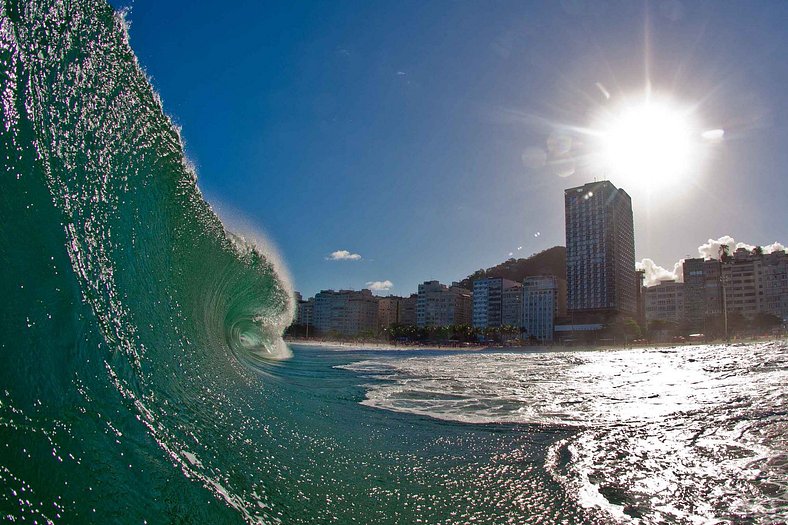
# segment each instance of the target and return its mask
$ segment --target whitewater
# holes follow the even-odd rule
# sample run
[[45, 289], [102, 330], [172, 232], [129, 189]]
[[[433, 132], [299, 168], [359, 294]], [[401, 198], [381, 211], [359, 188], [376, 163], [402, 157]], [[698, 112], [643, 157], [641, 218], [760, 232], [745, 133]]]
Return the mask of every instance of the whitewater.
[[341, 349], [286, 345], [280, 336], [292, 317], [292, 292], [285, 272], [264, 244], [227, 228], [203, 197], [179, 135], [131, 49], [124, 16], [100, 0], [1, 2], [0, 7], [0, 157], [0, 430], [0, 515], [4, 521], [39, 523], [362, 523], [366, 524], [565, 523], [776, 523], [788, 521], [788, 456], [785, 385], [788, 381], [788, 345], [784, 342], [663, 349], [572, 352], [513, 352]]

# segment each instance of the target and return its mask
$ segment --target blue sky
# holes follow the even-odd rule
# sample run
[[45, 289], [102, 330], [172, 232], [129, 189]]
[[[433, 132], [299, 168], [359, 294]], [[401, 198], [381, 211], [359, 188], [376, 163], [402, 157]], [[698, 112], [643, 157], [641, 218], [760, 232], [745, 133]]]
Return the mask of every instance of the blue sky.
[[[449, 282], [513, 256], [524, 256], [564, 242], [563, 189], [590, 181], [595, 174], [582, 161], [584, 137], [575, 130], [589, 125], [589, 114], [609, 103], [597, 83], [616, 100], [643, 91], [646, 75], [655, 90], [691, 107], [703, 127], [725, 129], [725, 141], [712, 147], [686, 180], [648, 194], [626, 185], [633, 181], [610, 179], [633, 195], [637, 259], [649, 257], [667, 268], [684, 255], [696, 256], [698, 244], [725, 235], [753, 244], [788, 243], [788, 124], [788, 59], [788, 2], [587, 2], [580, 0], [541, 2], [167, 2], [113, 0], [115, 8], [129, 7], [131, 44], [185, 140], [187, 155], [197, 168], [199, 184], [211, 202], [235, 211], [276, 243], [298, 289], [309, 296], [324, 288], [363, 288], [367, 282], [390, 280], [392, 293], [406, 295], [427, 278]], [[574, 174], [538, 157], [556, 137], [570, 140]], [[326, 260], [338, 249], [360, 255], [360, 260]]]

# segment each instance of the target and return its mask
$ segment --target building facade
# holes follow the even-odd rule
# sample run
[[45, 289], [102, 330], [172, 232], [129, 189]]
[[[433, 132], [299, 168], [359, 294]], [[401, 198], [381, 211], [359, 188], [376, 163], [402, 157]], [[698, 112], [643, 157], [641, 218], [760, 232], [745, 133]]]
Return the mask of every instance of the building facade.
[[295, 324], [307, 327], [312, 327], [313, 323], [314, 298], [310, 298], [307, 300], [298, 300], [296, 307]]
[[646, 320], [649, 322], [658, 320], [678, 323], [684, 321], [685, 311], [685, 284], [672, 280], [667, 280], [653, 286], [647, 287], [645, 291], [645, 306]]
[[411, 294], [408, 298], [404, 298], [401, 305], [400, 312], [399, 323], [403, 325], [412, 326], [417, 326], [417, 316], [416, 312], [417, 310], [418, 294]]
[[472, 319], [472, 323], [475, 328], [499, 327], [505, 324], [503, 321], [503, 298], [504, 292], [518, 286], [517, 282], [502, 278], [484, 278], [473, 281]]
[[553, 276], [537, 276], [524, 279], [522, 287], [522, 316], [521, 325], [524, 339], [534, 338], [541, 342], [549, 342], [553, 340], [555, 320], [559, 313], [559, 289], [559, 279]]
[[720, 319], [722, 315], [721, 263], [717, 260], [705, 260], [701, 258], [690, 258], [683, 261], [685, 321], [690, 325], [692, 331], [699, 332], [707, 332], [711, 327], [710, 323], [714, 323]]
[[323, 290], [314, 297], [313, 318], [313, 325], [318, 335], [338, 334], [344, 336], [354, 336], [364, 333], [375, 333], [378, 328], [378, 299], [367, 289], [359, 291], [347, 290]]
[[455, 285], [447, 286], [435, 281], [426, 281], [418, 286], [418, 292], [416, 310], [416, 323], [418, 327], [439, 326], [446, 326], [458, 324], [471, 324], [471, 292]]
[[728, 313], [738, 312], [750, 319], [759, 313], [766, 313], [774, 315], [784, 320], [788, 318], [788, 254], [784, 251], [778, 251], [768, 254], [755, 253], [744, 248], [739, 248], [732, 257], [721, 264], [723, 295], [723, 306]]
[[505, 289], [502, 294], [502, 307], [501, 322], [502, 326], [509, 326], [522, 328], [522, 312], [523, 286], [520, 284], [514, 284], [516, 285]]
[[565, 190], [565, 205], [568, 301], [569, 314], [577, 322], [581, 319], [599, 319], [622, 313], [636, 317], [637, 311], [633, 217], [630, 197], [623, 189], [619, 189], [607, 180]]
[[764, 312], [773, 314], [782, 319], [784, 323], [788, 323], [788, 254], [784, 251], [776, 251], [770, 254], [763, 255], [763, 259], [761, 271], [761, 282], [764, 298], [761, 304]]
[[390, 295], [390, 296], [378, 298], [378, 320], [380, 329], [385, 329], [391, 326], [391, 325], [401, 323], [402, 311], [405, 299], [401, 297]]

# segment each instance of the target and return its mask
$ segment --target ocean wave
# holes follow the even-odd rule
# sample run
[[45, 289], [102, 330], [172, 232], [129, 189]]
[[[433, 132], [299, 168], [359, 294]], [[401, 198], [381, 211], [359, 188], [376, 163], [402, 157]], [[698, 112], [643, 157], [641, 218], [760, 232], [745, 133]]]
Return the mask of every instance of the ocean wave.
[[[210, 454], [216, 440], [227, 439], [226, 433], [205, 431], [217, 420], [216, 411], [223, 405], [228, 416], [241, 410], [227, 404], [227, 392], [253, 383], [269, 361], [291, 355], [280, 335], [293, 317], [292, 291], [284, 272], [278, 272], [261, 241], [230, 233], [201, 195], [194, 170], [185, 157], [179, 130], [173, 125], [129, 45], [125, 13], [116, 13], [104, 1], [64, 1], [4, 2], [0, 8], [0, 89], [3, 117], [0, 133], [4, 170], [0, 183], [0, 256], [5, 266], [0, 281], [4, 299], [0, 377], [6, 395], [0, 409], [3, 442], [11, 450], [37, 450], [37, 454], [0, 455], [1, 501], [4, 515], [23, 516], [30, 512], [44, 520], [91, 521], [95, 511], [111, 520], [121, 508], [128, 516], [152, 511], [112, 503], [119, 483], [150, 503], [171, 490], [181, 490], [195, 505], [194, 515], [223, 516], [202, 497], [201, 485], [251, 522], [275, 523], [280, 519], [270, 511], [262, 484], [238, 484]], [[184, 476], [165, 490], [162, 486], [174, 465]], [[31, 505], [13, 496], [23, 489], [30, 494]], [[148, 448], [152, 442], [163, 453], [158, 456]], [[91, 485], [77, 488], [79, 478]]]

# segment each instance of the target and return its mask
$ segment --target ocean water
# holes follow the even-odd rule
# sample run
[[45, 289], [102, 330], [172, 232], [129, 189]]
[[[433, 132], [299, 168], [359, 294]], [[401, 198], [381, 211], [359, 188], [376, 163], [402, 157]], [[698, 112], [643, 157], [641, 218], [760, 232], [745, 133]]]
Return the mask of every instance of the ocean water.
[[594, 351], [479, 352], [432, 356], [373, 356], [341, 366], [370, 379], [362, 404], [384, 410], [432, 418], [454, 424], [496, 428], [514, 435], [549, 432], [554, 438], [528, 447], [540, 473], [547, 472], [550, 482], [539, 488], [554, 493], [557, 514], [550, 515], [545, 508], [527, 509], [516, 520], [558, 522], [559, 516], [568, 522], [679, 523], [788, 523], [788, 342], [769, 343]]
[[286, 346], [279, 336], [292, 317], [290, 286], [264, 246], [228, 231], [201, 195], [177, 133], [130, 48], [123, 16], [99, 0], [6, 1], [0, 4], [0, 156], [0, 301], [0, 515], [3, 521], [33, 523], [441, 523], [767, 523], [788, 521], [786, 497], [786, 343], [606, 352], [391, 352]]

